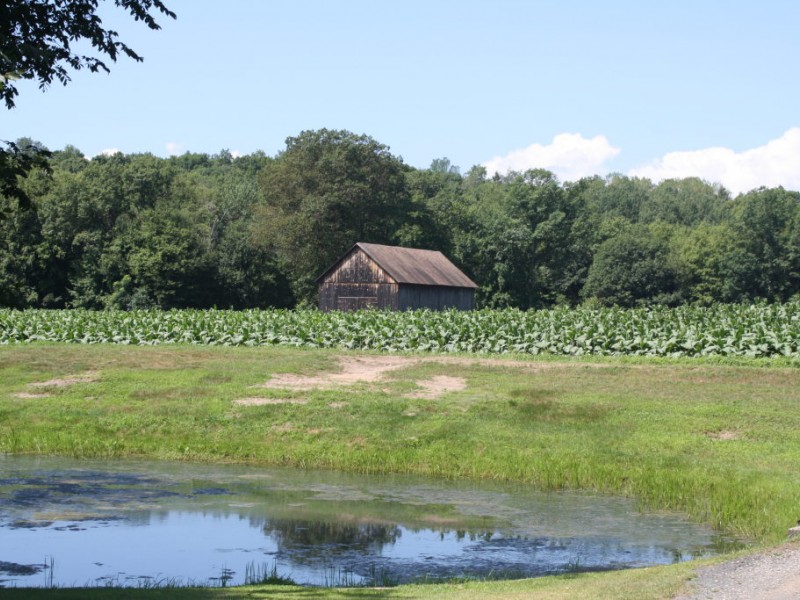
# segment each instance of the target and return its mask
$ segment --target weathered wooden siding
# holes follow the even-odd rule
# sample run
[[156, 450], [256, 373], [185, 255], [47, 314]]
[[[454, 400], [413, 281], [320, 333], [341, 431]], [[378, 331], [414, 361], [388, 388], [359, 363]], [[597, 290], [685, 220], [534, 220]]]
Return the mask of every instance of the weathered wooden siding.
[[365, 254], [362, 250], [358, 248], [347, 256], [331, 271], [325, 276], [321, 283], [373, 283], [377, 284], [384, 283], [396, 283], [381, 267]]
[[323, 278], [319, 287], [319, 306], [322, 311], [339, 310], [347, 311], [367, 308], [390, 309], [398, 309], [397, 298], [398, 286], [393, 279], [360, 249], [356, 249], [342, 260], [339, 265]]
[[337, 310], [356, 310], [364, 308], [379, 308], [398, 309], [397, 298], [398, 285], [387, 283], [322, 283], [319, 288], [319, 308], [324, 311]]
[[461, 310], [472, 310], [474, 306], [474, 290], [466, 288], [458, 288], [438, 286], [406, 285], [401, 285], [399, 290], [398, 305], [399, 310], [405, 310], [427, 308], [435, 310], [442, 310], [450, 308]]

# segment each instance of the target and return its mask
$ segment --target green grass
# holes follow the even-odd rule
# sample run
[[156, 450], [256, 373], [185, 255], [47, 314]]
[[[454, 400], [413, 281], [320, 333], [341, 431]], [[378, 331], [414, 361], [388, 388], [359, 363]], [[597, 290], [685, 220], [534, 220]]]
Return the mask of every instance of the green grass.
[[[703, 360], [627, 359], [537, 359], [494, 361], [463, 356], [452, 359], [418, 356], [377, 383], [359, 382], [339, 388], [304, 390], [253, 387], [280, 373], [315, 374], [321, 370], [336, 371], [341, 352], [276, 348], [142, 347], [99, 345], [30, 345], [0, 347], [0, 448], [1, 452], [57, 454], [85, 457], [139, 457], [329, 468], [368, 473], [403, 472], [447, 477], [524, 481], [540, 489], [579, 488], [633, 496], [650, 508], [682, 510], [711, 526], [764, 543], [779, 542], [798, 517], [800, 490], [800, 370], [789, 363], [738, 360], [730, 364]], [[604, 596], [605, 586], [619, 597], [666, 597], [691, 573], [691, 566], [678, 565], [669, 568], [524, 581], [401, 587], [379, 593], [383, 597], [519, 597], [535, 591], [540, 598]], [[433, 399], [410, 398], [420, 382], [438, 375], [463, 378], [467, 387]], [[181, 591], [188, 598], [269, 597], [269, 588]], [[297, 597], [369, 597], [380, 592], [365, 590], [328, 591], [290, 588]], [[64, 386], [36, 387], [31, 384], [89, 372], [92, 380]], [[237, 407], [234, 400], [250, 396], [306, 402]], [[67, 598], [71, 592], [59, 589], [52, 597]], [[21, 393], [50, 395], [37, 398], [17, 397]], [[652, 593], [633, 595], [652, 584]], [[289, 597], [284, 587], [274, 597]]]
[[692, 573], [692, 567], [688, 562], [670, 566], [592, 574], [572, 574], [513, 581], [471, 582], [424, 585], [407, 585], [390, 588], [316, 588], [280, 585], [270, 586], [247, 586], [231, 588], [174, 588], [143, 590], [118, 588], [62, 589], [41, 590], [21, 589], [3, 590], [3, 597], [9, 600], [87, 600], [132, 600], [142, 598], [150, 600], [272, 600], [277, 598], [303, 600], [336, 600], [382, 598], [392, 600], [406, 600], [422, 598], [429, 600], [460, 600], [474, 598], [493, 600], [513, 600], [533, 598], [540, 600], [573, 600], [577, 598], [600, 598], [614, 600], [642, 600], [672, 597], [685, 586]]

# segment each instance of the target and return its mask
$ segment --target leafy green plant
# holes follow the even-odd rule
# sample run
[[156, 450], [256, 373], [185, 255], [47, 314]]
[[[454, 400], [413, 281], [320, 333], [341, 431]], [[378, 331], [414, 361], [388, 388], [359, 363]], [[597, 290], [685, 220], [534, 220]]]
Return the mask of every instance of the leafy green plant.
[[142, 345], [181, 344], [232, 346], [283, 346], [414, 352], [520, 353], [525, 354], [690, 357], [694, 356], [749, 357], [800, 357], [800, 301], [783, 304], [715, 305], [710, 307], [648, 308], [629, 309], [611, 308], [560, 308], [539, 311], [501, 310], [384, 312], [380, 311], [334, 312], [271, 310], [226, 311], [222, 310], [147, 310], [94, 312], [85, 310], [0, 310], [0, 344], [36, 342], [101, 343]]

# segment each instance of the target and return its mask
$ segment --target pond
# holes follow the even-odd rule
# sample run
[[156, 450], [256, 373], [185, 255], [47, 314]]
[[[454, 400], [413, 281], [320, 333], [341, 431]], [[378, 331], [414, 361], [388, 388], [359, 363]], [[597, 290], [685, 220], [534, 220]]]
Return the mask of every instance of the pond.
[[220, 465], [118, 461], [78, 461], [74, 459], [0, 456], [0, 586], [168, 585], [172, 584], [237, 585], [275, 573], [301, 584], [322, 585], [388, 584], [461, 578], [497, 578], [530, 577], [562, 572], [621, 569], [676, 562], [729, 550], [736, 542], [673, 513], [641, 513], [630, 499], [571, 492], [541, 493], [522, 485], [444, 481], [405, 476], [362, 476], [330, 472]]

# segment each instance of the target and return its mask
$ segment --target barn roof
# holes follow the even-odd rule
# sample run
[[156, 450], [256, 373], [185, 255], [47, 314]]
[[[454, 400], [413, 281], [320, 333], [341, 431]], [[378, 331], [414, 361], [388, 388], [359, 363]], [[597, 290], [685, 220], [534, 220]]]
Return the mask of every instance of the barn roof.
[[[356, 248], [360, 248], [398, 283], [404, 284], [427, 285], [467, 288], [477, 288], [478, 286], [439, 251], [425, 250], [359, 242], [354, 245], [342, 258], [348, 255]], [[341, 258], [318, 278], [319, 281], [339, 264]]]

